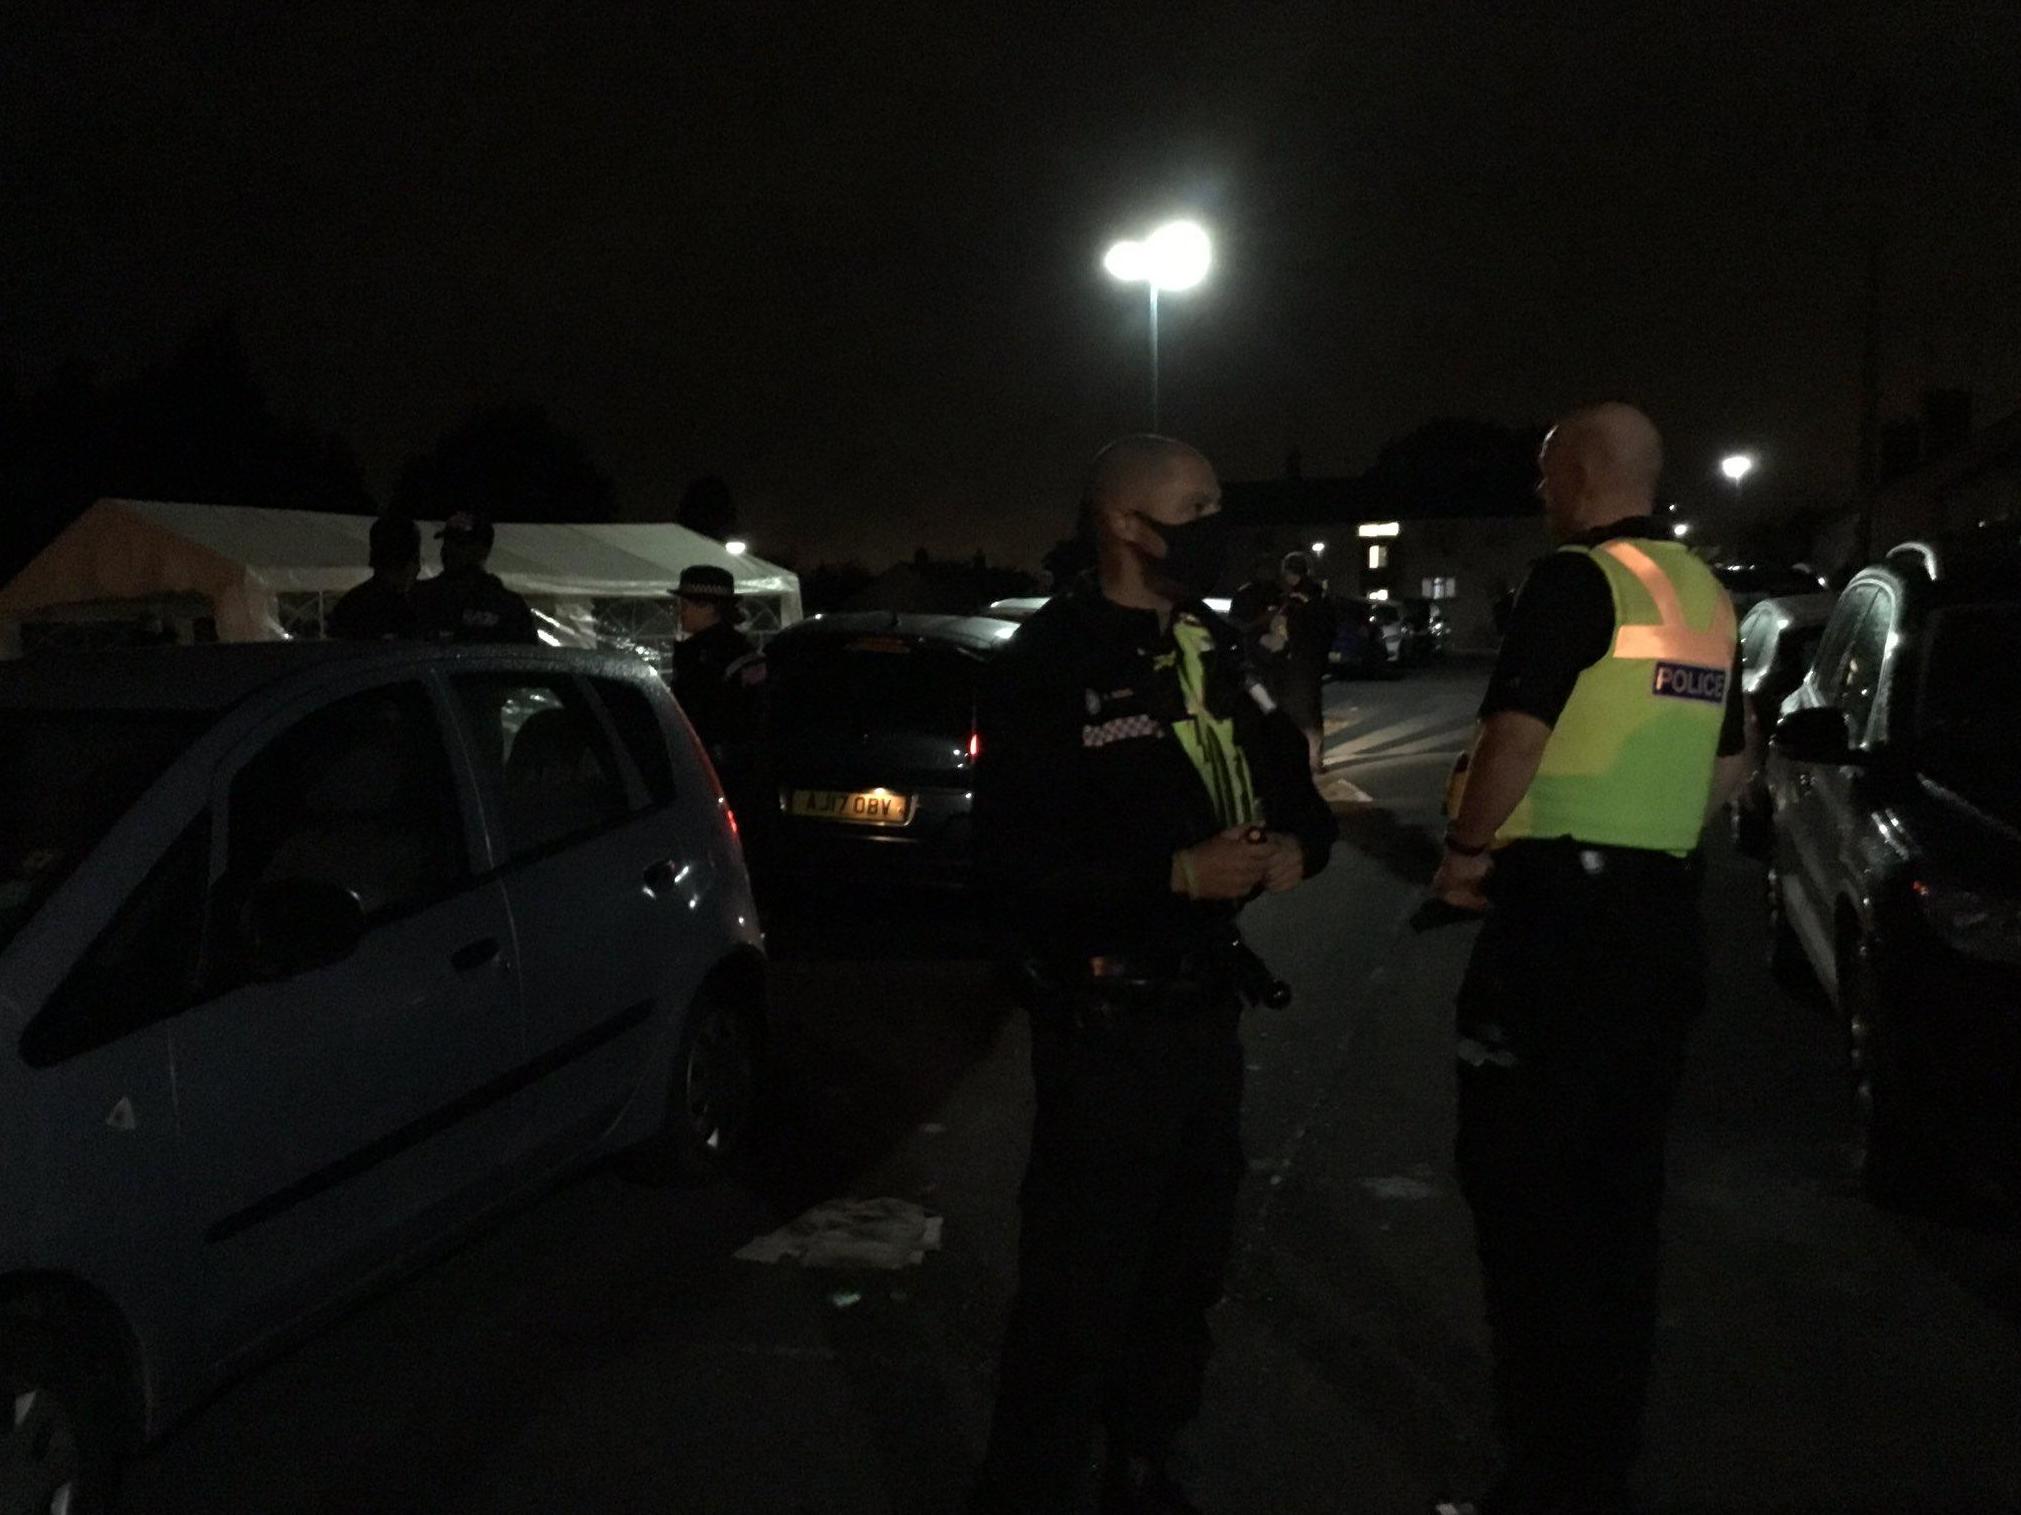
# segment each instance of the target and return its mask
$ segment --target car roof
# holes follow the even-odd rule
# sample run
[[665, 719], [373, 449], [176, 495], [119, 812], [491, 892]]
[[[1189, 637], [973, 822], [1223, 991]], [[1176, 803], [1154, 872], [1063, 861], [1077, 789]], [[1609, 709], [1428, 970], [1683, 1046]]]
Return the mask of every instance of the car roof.
[[997, 650], [1018, 630], [1018, 621], [985, 615], [964, 616], [899, 612], [846, 612], [821, 614], [795, 624], [774, 637], [767, 651], [777, 651], [820, 640], [873, 635], [898, 636], [921, 641], [937, 642], [976, 652], [989, 653]]
[[1824, 624], [1839, 596], [1827, 590], [1811, 594], [1771, 597], [1760, 601], [1747, 612], [1747, 619], [1772, 616], [1782, 627], [1805, 627]]
[[390, 670], [536, 664], [577, 672], [597, 671], [610, 675], [636, 674], [646, 667], [634, 657], [586, 650], [517, 646], [433, 646], [417, 643], [287, 642], [45, 652], [0, 664], [0, 707], [64, 710], [134, 710], [215, 713], [230, 709], [270, 687], [297, 681], [311, 682], [329, 672], [379, 668]]
[[2012, 523], [2001, 523], [1901, 543], [1888, 552], [1882, 562], [1864, 569], [1855, 579], [1888, 579], [1915, 587], [1940, 603], [1968, 599], [2021, 600], [2021, 528]]

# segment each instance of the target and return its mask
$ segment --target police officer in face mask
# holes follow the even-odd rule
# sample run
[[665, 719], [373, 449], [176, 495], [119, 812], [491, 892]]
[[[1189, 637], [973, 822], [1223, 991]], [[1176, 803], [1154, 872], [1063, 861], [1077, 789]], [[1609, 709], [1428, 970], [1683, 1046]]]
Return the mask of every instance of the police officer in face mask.
[[1218, 481], [1200, 453], [1169, 438], [1139, 435], [1110, 444], [1094, 462], [1082, 522], [1097, 546], [1099, 568], [1030, 618], [997, 661], [985, 703], [976, 804], [978, 862], [1023, 940], [1037, 1105], [1022, 1211], [1019, 1282], [1005, 1341], [990, 1446], [973, 1500], [976, 1510], [1074, 1512], [1088, 1505], [1096, 1430], [1107, 1448], [1100, 1509], [1136, 1515], [1194, 1509], [1165, 1470], [1172, 1438], [1197, 1410], [1210, 1346], [1206, 1315], [1221, 1295], [1244, 1159], [1238, 1135], [1244, 1064], [1236, 1028], [1244, 999], [1278, 992], [1236, 934], [1236, 915], [1251, 898], [1292, 889], [1324, 865], [1337, 827], [1309, 777], [1303, 738], [1246, 669], [1239, 635], [1203, 607], [1223, 561]]

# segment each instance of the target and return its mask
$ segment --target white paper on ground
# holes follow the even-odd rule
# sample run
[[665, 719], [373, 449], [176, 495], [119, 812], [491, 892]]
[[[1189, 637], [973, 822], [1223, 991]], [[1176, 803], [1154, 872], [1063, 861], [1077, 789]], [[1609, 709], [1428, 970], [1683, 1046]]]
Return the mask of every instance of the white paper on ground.
[[768, 1264], [793, 1257], [804, 1267], [896, 1269], [922, 1264], [927, 1252], [941, 1249], [943, 1218], [909, 1201], [893, 1198], [864, 1200], [833, 1199], [818, 1204], [787, 1225], [753, 1240], [735, 1254], [738, 1259]]

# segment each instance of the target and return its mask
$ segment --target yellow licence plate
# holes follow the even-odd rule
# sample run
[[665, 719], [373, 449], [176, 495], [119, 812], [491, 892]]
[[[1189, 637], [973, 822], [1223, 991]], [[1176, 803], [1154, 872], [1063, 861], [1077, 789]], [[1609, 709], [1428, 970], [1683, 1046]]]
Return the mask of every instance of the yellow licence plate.
[[913, 798], [882, 789], [855, 792], [798, 790], [788, 791], [786, 809], [793, 816], [875, 826], [905, 826], [909, 821]]

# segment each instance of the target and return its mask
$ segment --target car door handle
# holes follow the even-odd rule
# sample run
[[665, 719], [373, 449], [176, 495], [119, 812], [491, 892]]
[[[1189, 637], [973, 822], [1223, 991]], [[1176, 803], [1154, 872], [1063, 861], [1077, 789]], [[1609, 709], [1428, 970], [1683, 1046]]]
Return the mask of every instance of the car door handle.
[[496, 938], [487, 937], [472, 942], [454, 952], [450, 958], [451, 965], [458, 974], [469, 974], [499, 961], [501, 954], [500, 944]]
[[679, 880], [679, 873], [672, 861], [662, 860], [645, 869], [642, 876], [645, 892], [656, 897], [672, 890]]

